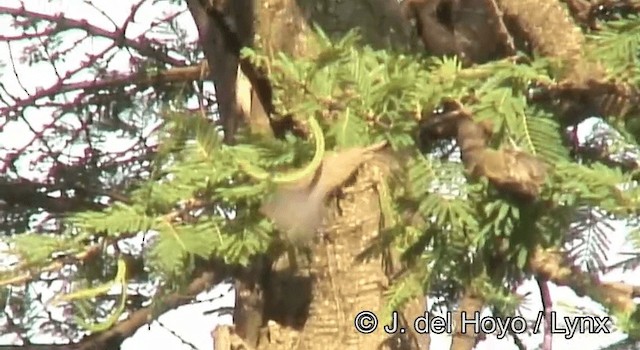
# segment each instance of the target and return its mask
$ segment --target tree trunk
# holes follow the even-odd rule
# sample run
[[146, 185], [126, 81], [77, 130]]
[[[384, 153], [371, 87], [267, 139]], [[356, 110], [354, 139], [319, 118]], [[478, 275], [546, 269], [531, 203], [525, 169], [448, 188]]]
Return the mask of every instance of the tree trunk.
[[[361, 261], [357, 258], [380, 232], [381, 216], [377, 186], [380, 172], [374, 164], [365, 164], [339, 193], [330, 200], [329, 214], [323, 226], [323, 239], [312, 247], [308, 265], [296, 270], [287, 265], [287, 259], [275, 262], [272, 268], [263, 271], [265, 283], [262, 326], [259, 332], [259, 341], [255, 341], [256, 331], [248, 329], [256, 324], [246, 319], [251, 313], [245, 304], [262, 305], [256, 302], [255, 288], [241, 283], [237, 301], [235, 335], [221, 329], [215, 332], [217, 350], [240, 348], [240, 343], [259, 349], [407, 349], [428, 348], [428, 336], [417, 337], [407, 325], [400, 323], [409, 332], [394, 337], [385, 333], [381, 322], [372, 334], [357, 333], [354, 324], [354, 317], [361, 311], [371, 311], [381, 319], [386, 300], [383, 294], [389, 282], [389, 270], [385, 268], [384, 258], [380, 256]], [[318, 24], [329, 37], [339, 37], [353, 28], [359, 28], [364, 42], [376, 48], [411, 50], [415, 42], [395, 0], [312, 0], [256, 0], [255, 45], [271, 56], [282, 52], [298, 57], [312, 54], [308, 45], [311, 21]], [[412, 327], [414, 317], [424, 315], [425, 298], [418, 298], [407, 305], [399, 317], [401, 322], [406, 319]], [[246, 118], [251, 122], [256, 119], [253, 115]], [[418, 347], [418, 337], [423, 346]], [[305, 259], [298, 255], [297, 261]]]
[[[362, 262], [357, 261], [357, 256], [367, 248], [379, 233], [381, 215], [373, 170], [365, 167], [357, 173], [354, 183], [343, 189], [344, 196], [338, 199], [332, 206], [333, 217], [329, 222], [330, 228], [326, 233], [330, 240], [317, 245], [313, 249], [313, 260], [310, 266], [310, 275], [313, 281], [312, 292], [312, 300], [309, 307], [309, 313], [301, 338], [300, 349], [326, 349], [327, 344], [340, 344], [347, 349], [378, 349], [388, 338], [380, 324], [374, 333], [366, 335], [357, 332], [354, 326], [354, 318], [360, 311], [371, 311], [380, 317], [384, 307], [383, 288], [389, 283], [383, 267], [382, 257], [378, 257]], [[395, 348], [390, 345], [382, 348]]]

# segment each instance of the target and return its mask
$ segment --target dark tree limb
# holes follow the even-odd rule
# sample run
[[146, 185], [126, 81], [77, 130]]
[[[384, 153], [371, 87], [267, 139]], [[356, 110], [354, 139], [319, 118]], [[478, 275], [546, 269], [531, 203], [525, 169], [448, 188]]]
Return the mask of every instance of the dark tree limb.
[[234, 139], [234, 134], [241, 118], [236, 99], [236, 86], [238, 70], [240, 59], [240, 49], [245, 46], [250, 46], [253, 39], [253, 1], [249, 0], [220, 1], [212, 0], [187, 0], [187, 6], [193, 17], [199, 33], [199, 41], [202, 47], [209, 66], [210, 78], [215, 86], [219, 113], [224, 132], [225, 142], [232, 143]]
[[7, 206], [16, 206], [41, 208], [52, 213], [65, 213], [74, 212], [82, 210], [102, 210], [105, 206], [93, 201], [93, 196], [90, 198], [84, 198], [79, 196], [69, 197], [53, 197], [47, 194], [55, 189], [47, 189], [48, 186], [26, 180], [18, 182], [0, 183], [0, 208]]

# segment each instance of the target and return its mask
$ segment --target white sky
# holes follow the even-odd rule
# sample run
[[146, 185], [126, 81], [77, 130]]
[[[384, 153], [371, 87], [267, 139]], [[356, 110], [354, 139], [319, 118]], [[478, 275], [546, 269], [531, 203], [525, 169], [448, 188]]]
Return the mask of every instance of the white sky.
[[[216, 299], [212, 301], [188, 305], [166, 313], [159, 318], [166, 328], [155, 323], [149, 328], [143, 327], [133, 336], [123, 343], [122, 350], [140, 350], [164, 348], [177, 350], [193, 348], [170, 333], [175, 332], [198, 349], [211, 349], [212, 343], [210, 333], [217, 323], [230, 324], [231, 316], [206, 315], [202, 312], [222, 306], [232, 306], [234, 297], [227, 284], [222, 284], [209, 291], [198, 296], [199, 300]], [[26, 7], [47, 13], [63, 12], [68, 17], [88, 20], [91, 24], [112, 28], [111, 24], [94, 10], [90, 10], [75, 0], [60, 0], [51, 4], [41, 0], [25, 0]], [[551, 294], [559, 316], [581, 314], [604, 314], [599, 305], [586, 298], [578, 298], [569, 288], [551, 286]], [[569, 340], [560, 335], [554, 337], [554, 349], [579, 348], [583, 350], [595, 350], [625, 338], [621, 333], [614, 332], [608, 335], [598, 335], [581, 334]], [[17, 67], [21, 79], [31, 92], [40, 87], [47, 87], [56, 80], [49, 65], [42, 64], [31, 67], [24, 65]], [[23, 123], [18, 122], [12, 124], [0, 133], [0, 146], [18, 148], [30, 140], [31, 133]], [[162, 3], [140, 11], [135, 23], [128, 28], [127, 37], [133, 37], [145, 29], [153, 18], [167, 9], [167, 5]], [[93, 4], [102, 9], [120, 24], [128, 14], [132, 0], [118, 0], [116, 6], [114, 0], [94, 0]], [[531, 292], [527, 306], [531, 311], [522, 313], [531, 321], [542, 307], [536, 282], [529, 281], [518, 290], [522, 293]], [[623, 246], [626, 229], [622, 223], [614, 222], [614, 231], [610, 236], [612, 243], [611, 261], [618, 261], [622, 258], [615, 253], [627, 250]], [[477, 350], [502, 349], [506, 350], [517, 349], [509, 338], [500, 340], [490, 335], [487, 340], [479, 344]], [[43, 125], [52, 119], [50, 114], [43, 110], [31, 110], [27, 117], [33, 126]], [[71, 67], [82, 58], [81, 52], [93, 51], [106, 45], [98, 39], [77, 50], [77, 54], [68, 61], [67, 67]], [[432, 335], [432, 350], [449, 349], [451, 338], [447, 335]], [[14, 88], [13, 92], [19, 92], [13, 73], [7, 69], [0, 72], [0, 78], [4, 84]], [[634, 271], [623, 275], [618, 271], [608, 275], [604, 278], [613, 281], [628, 280], [638, 280], [638, 273]], [[194, 39], [197, 34], [188, 12], [179, 19]], [[23, 163], [20, 170], [29, 178], [37, 178], [43, 175], [37, 168], [29, 170], [27, 163]], [[531, 350], [542, 342], [542, 333], [523, 339]], [[123, 139], [111, 138], [108, 142], [112, 150], [123, 149], [128, 146]], [[0, 345], [9, 345], [15, 342], [15, 335], [0, 335]], [[0, 62], [9, 63], [5, 44], [0, 43]], [[0, 20], [0, 32], [7, 35], [13, 31], [6, 21]], [[13, 0], [2, 0], [4, 6], [20, 6], [20, 2]], [[69, 156], [81, 156], [83, 149], [69, 149]], [[116, 67], [126, 67], [128, 63], [126, 56], [122, 56]], [[47, 342], [52, 341], [51, 337], [44, 335], [31, 340]], [[13, 45], [14, 56], [21, 51], [19, 45]], [[41, 289], [44, 296], [53, 296], [53, 292]], [[7, 263], [0, 253], [0, 264]], [[581, 128], [581, 134], [586, 133], [585, 129]]]

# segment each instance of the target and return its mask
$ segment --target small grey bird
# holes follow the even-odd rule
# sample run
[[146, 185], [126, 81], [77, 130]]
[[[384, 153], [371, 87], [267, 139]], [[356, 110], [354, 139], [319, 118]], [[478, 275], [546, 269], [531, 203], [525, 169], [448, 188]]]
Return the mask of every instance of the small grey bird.
[[376, 160], [381, 166], [393, 169], [396, 165], [395, 155], [382, 151], [387, 147], [388, 143], [384, 141], [365, 147], [354, 147], [329, 154], [324, 157], [320, 167], [314, 173], [294, 184], [280, 187], [263, 205], [261, 209], [262, 214], [270, 218], [279, 230], [285, 233], [291, 242], [298, 245], [308, 245], [313, 239], [322, 225], [326, 210], [325, 203], [331, 193], [341, 186], [366, 162]]
[[275, 223], [277, 228], [287, 234], [287, 238], [295, 245], [305, 245], [312, 241], [322, 224], [325, 210], [324, 196], [313, 189], [305, 188], [281, 188], [266, 202], [261, 209], [263, 214], [271, 219]]

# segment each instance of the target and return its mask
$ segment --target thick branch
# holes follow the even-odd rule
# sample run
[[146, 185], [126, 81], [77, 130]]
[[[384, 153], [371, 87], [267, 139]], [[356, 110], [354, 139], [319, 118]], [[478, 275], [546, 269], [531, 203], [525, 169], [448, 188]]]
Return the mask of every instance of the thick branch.
[[48, 193], [54, 190], [50, 188], [45, 191], [40, 190], [45, 189], [49, 186], [25, 180], [17, 182], [0, 183], [0, 207], [17, 205], [27, 207], [34, 207], [41, 208], [51, 213], [64, 213], [73, 212], [81, 210], [102, 210], [104, 206], [94, 202], [90, 198], [72, 197], [51, 197]]
[[512, 21], [522, 32], [526, 36], [525, 40], [531, 43], [535, 52], [547, 57], [558, 59], [565, 69], [565, 77], [575, 82], [580, 82], [601, 77], [602, 71], [595, 66], [588, 63], [583, 57], [583, 47], [585, 43], [585, 38], [580, 28], [576, 25], [563, 6], [556, 0], [496, 0], [504, 15]]
[[467, 174], [473, 178], [485, 177], [498, 189], [522, 199], [531, 200], [538, 196], [547, 176], [548, 166], [541, 160], [527, 153], [513, 149], [503, 148], [498, 150], [488, 147], [488, 141], [493, 131], [493, 127], [487, 123], [477, 123], [473, 121], [473, 117], [458, 101], [453, 101], [448, 103], [453, 110], [439, 115], [432, 115], [422, 124], [421, 137], [432, 139], [450, 138], [455, 137], [461, 152], [461, 158]]
[[[571, 92], [575, 93], [572, 99], [563, 99], [564, 109], [560, 111], [564, 119], [583, 119], [589, 116], [575, 115], [590, 112], [604, 116], [625, 115], [635, 108], [638, 98], [636, 88], [624, 82], [617, 82], [613, 84], [607, 80], [606, 71], [601, 65], [587, 58], [584, 51], [586, 40], [585, 35], [560, 2], [556, 0], [495, 0], [503, 11], [506, 21], [511, 24], [511, 30], [523, 36], [522, 41], [530, 43], [534, 51], [555, 61], [561, 69], [561, 73], [559, 77], [563, 82], [560, 86], [564, 88], [571, 87]], [[583, 3], [581, 8], [577, 1], [573, 3], [574, 11], [585, 11]]]
[[199, 42], [202, 47], [210, 69], [210, 79], [214, 82], [220, 118], [224, 131], [225, 142], [232, 143], [235, 131], [238, 125], [240, 111], [237, 109], [236, 92], [237, 73], [240, 61], [240, 49], [245, 46], [250, 46], [253, 38], [253, 0], [242, 0], [226, 1], [212, 5], [208, 1], [194, 0], [187, 0], [187, 7], [191, 13], [199, 33]]
[[588, 295], [596, 300], [613, 309], [620, 312], [631, 313], [636, 309], [636, 304], [633, 299], [640, 296], [640, 287], [617, 282], [602, 282], [595, 276], [589, 275], [583, 272], [572, 264], [566, 257], [559, 252], [554, 250], [545, 250], [538, 248], [534, 253], [529, 262], [529, 266], [533, 273], [542, 279], [548, 280], [562, 286], [569, 286], [579, 295]]

